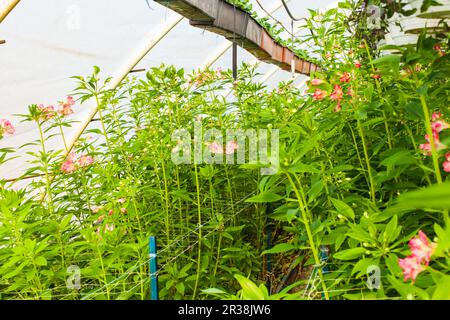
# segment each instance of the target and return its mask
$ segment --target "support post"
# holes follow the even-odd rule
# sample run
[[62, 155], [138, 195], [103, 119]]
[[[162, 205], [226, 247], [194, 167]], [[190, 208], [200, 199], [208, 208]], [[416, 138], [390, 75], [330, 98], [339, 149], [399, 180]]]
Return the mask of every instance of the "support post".
[[157, 254], [156, 237], [154, 236], [150, 236], [149, 241], [149, 258], [150, 280], [150, 296], [151, 300], [159, 300], [158, 287], [157, 266]]

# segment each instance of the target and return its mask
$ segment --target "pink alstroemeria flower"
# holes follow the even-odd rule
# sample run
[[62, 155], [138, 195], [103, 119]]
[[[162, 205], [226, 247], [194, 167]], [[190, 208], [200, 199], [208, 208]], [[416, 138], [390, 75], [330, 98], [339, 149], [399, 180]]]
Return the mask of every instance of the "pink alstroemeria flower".
[[443, 170], [446, 172], [450, 172], [450, 152], [449, 152], [445, 154], [446, 161], [443, 162]]
[[313, 97], [314, 100], [321, 100], [325, 98], [327, 94], [326, 92], [320, 89], [316, 89], [314, 92]]
[[1, 134], [1, 133], [5, 133], [11, 135], [15, 133], [15, 129], [11, 122], [9, 120], [5, 119], [1, 119], [0, 122], [0, 136]]
[[403, 271], [404, 279], [405, 282], [409, 279], [411, 279], [414, 283], [419, 273], [423, 271], [425, 268], [420, 262], [418, 258], [417, 257], [413, 255], [403, 259], [399, 259], [398, 264], [399, 262], [399, 265]]
[[343, 91], [341, 86], [340, 85], [336, 85], [335, 84], [333, 93], [330, 95], [330, 99], [333, 100], [341, 100], [343, 97]]
[[425, 263], [425, 266], [429, 264], [430, 260], [436, 246], [436, 243], [430, 242], [425, 233], [420, 230], [417, 237], [412, 238], [409, 242], [409, 245], [412, 252], [412, 255], [416, 257], [421, 263]]
[[433, 46], [433, 49], [438, 52], [441, 57], [445, 55], [445, 53], [442, 49], [440, 45], [441, 44], [437, 44]]
[[315, 86], [320, 85], [324, 83], [324, 80], [320, 79], [312, 79], [311, 81], [311, 85]]
[[223, 147], [216, 142], [214, 142], [209, 144], [209, 148], [212, 153], [221, 154], [223, 154]]
[[46, 107], [42, 104], [41, 103], [38, 107], [38, 108], [41, 112], [41, 118], [45, 120], [48, 120], [55, 116], [54, 106], [50, 105]]
[[116, 201], [121, 204], [122, 204], [126, 202], [126, 199], [124, 198], [120, 198]]
[[77, 162], [80, 167], [85, 167], [91, 165], [94, 161], [93, 157], [88, 155], [81, 155]]
[[362, 65], [359, 61], [355, 61], [354, 66], [355, 64], [355, 67], [359, 69], [359, 67], [360, 69]]
[[351, 87], [349, 87], [347, 91], [347, 95], [351, 97], [353, 97], [353, 91]]
[[450, 126], [449, 124], [442, 120], [438, 120], [431, 123], [431, 125], [433, 132], [435, 132], [439, 133], [443, 130], [448, 129]]
[[[431, 153], [432, 149], [430, 140], [428, 134], [427, 134], [424, 136], [427, 141], [428, 142], [424, 144], [420, 144], [419, 148], [424, 151], [424, 155], [431, 155]], [[436, 150], [441, 150], [445, 148], [445, 145], [440, 142], [438, 132], [434, 131], [433, 130], [433, 134], [434, 142]]]
[[100, 206], [91, 206], [90, 208], [93, 213], [98, 213], [102, 207]]
[[229, 141], [226, 146], [225, 153], [228, 155], [233, 154], [238, 148], [238, 144], [234, 141]]
[[351, 79], [351, 77], [349, 73], [348, 72], [344, 72], [340, 78], [340, 82], [349, 82]]
[[434, 112], [432, 115], [432, 121], [435, 121], [441, 118], [442, 117], [442, 113], [440, 112]]
[[442, 167], [443, 165], [443, 170], [446, 172], [450, 173], [450, 161], [447, 161], [443, 162]]
[[63, 171], [65, 173], [70, 173], [76, 171], [76, 166], [74, 162], [70, 160], [67, 160], [63, 162], [61, 166], [61, 171]]

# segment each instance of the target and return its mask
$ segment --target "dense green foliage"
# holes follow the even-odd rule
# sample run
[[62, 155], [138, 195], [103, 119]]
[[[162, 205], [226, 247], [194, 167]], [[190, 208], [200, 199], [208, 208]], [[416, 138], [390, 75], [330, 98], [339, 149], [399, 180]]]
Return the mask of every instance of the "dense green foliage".
[[[77, 98], [76, 109], [92, 102], [98, 106], [98, 121], [92, 121], [70, 155], [62, 128], [71, 125], [68, 117], [33, 104], [23, 119], [36, 125], [40, 131], [30, 168], [23, 176], [40, 176], [22, 190], [13, 190], [5, 180], [0, 191], [0, 299], [149, 299], [148, 236], [158, 237], [160, 298], [164, 299], [201, 298], [250, 299], [413, 299], [450, 298], [450, 222], [448, 218], [450, 187], [444, 165], [450, 144], [449, 130], [443, 125], [436, 138], [434, 122], [438, 113], [443, 124], [450, 118], [450, 60], [447, 39], [420, 38], [417, 46], [389, 47], [390, 54], [381, 55], [348, 31], [345, 8], [332, 10], [325, 14], [314, 13], [306, 25], [312, 30], [310, 39], [318, 44], [315, 54], [324, 58], [324, 71], [312, 76], [305, 94], [288, 81], [272, 91], [256, 81], [255, 69], [244, 64], [239, 71], [239, 78], [235, 83], [228, 72], [205, 70], [186, 76], [183, 71], [170, 66], [153, 67], [143, 78], [130, 78], [111, 91], [96, 66], [91, 77], [73, 77], [78, 84], [73, 94]], [[259, 164], [174, 164], [171, 155], [178, 142], [171, 137], [174, 130], [184, 128], [193, 134], [194, 120], [201, 121], [204, 129], [280, 129], [280, 167], [275, 175], [260, 175]], [[403, 278], [399, 260], [410, 254], [408, 242], [420, 229], [435, 243], [429, 262], [413, 280]], [[78, 266], [81, 272], [80, 288], [68, 288], [69, 266]], [[372, 288], [366, 284], [369, 269], [374, 266], [380, 269], [379, 286]], [[51, 151], [47, 142], [54, 137], [60, 137], [67, 149]], [[2, 149], [2, 161], [14, 158], [14, 149]], [[432, 137], [429, 150], [420, 145], [426, 145], [425, 134]], [[272, 270], [267, 269], [270, 256]]]

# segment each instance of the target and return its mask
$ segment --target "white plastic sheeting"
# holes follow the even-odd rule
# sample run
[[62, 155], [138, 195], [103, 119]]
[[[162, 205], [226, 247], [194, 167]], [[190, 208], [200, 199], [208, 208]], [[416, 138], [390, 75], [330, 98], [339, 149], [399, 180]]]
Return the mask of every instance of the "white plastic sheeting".
[[[27, 113], [28, 104], [56, 105], [57, 101], [65, 98], [74, 87], [73, 75], [89, 75], [92, 71], [92, 66], [96, 65], [100, 67], [104, 77], [115, 75], [127, 64], [138, 47], [143, 45], [142, 41], [157, 37], [167, 24], [180, 15], [150, 0], [33, 0], [22, 0], [0, 25], [0, 39], [6, 40], [6, 44], [0, 45], [0, 118], [10, 119], [16, 128], [16, 133], [12, 136], [5, 136], [0, 142], [0, 147], [17, 147], [36, 139], [39, 134], [33, 123], [20, 123], [20, 118], [14, 114]], [[148, 69], [163, 63], [185, 68], [188, 72], [199, 67], [213, 52], [227, 41], [223, 37], [190, 26], [187, 20], [183, 18], [135, 67]], [[0, 166], [0, 178], [10, 179], [18, 177], [27, 166], [28, 156], [24, 153], [30, 149], [23, 148], [20, 153], [21, 157]], [[289, 5], [296, 16], [308, 16], [307, 8], [322, 8], [335, 2], [331, 0], [290, 0]], [[73, 120], [82, 120], [88, 115], [90, 106], [86, 104], [81, 106], [77, 104], [74, 108]], [[289, 79], [291, 73], [281, 70], [265, 82], [270, 87], [280, 81]], [[231, 53], [229, 49], [212, 67], [231, 68]], [[290, 20], [282, 7], [272, 15], [290, 27]], [[239, 61], [255, 61], [254, 57], [240, 48], [239, 53]], [[281, 0], [259, 0], [266, 9], [276, 6]], [[51, 149], [63, 148], [60, 138], [50, 141]], [[273, 66], [262, 63], [258, 65], [261, 73], [269, 72]], [[66, 132], [69, 139], [76, 134], [78, 123]], [[256, 2], [252, 0], [254, 9], [259, 13], [264, 14]], [[306, 78], [300, 75], [296, 80], [300, 83]], [[7, 0], [0, 0], [0, 8], [6, 4]]]

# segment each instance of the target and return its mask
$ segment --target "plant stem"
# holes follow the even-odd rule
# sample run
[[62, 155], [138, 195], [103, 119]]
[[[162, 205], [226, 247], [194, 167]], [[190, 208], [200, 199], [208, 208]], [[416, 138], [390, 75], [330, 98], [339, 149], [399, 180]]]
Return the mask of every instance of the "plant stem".
[[196, 161], [194, 161], [195, 182], [196, 182], [197, 204], [198, 226], [199, 227], [198, 234], [198, 247], [197, 268], [197, 272], [192, 299], [195, 299], [200, 276], [201, 260], [201, 256], [202, 234], [202, 226], [201, 228], [202, 220], [201, 213], [200, 192], [200, 187], [198, 174], [197, 165]]
[[43, 133], [42, 127], [39, 121], [37, 121], [37, 124], [39, 129], [40, 139], [43, 155], [45, 156], [44, 167], [44, 171], [46, 183], [46, 189], [48, 197], [48, 204], [50, 213], [53, 213], [53, 198], [51, 192], [51, 186], [49, 174], [48, 169], [48, 161], [47, 157], [48, 155], [46, 151], [45, 145], [45, 141]]
[[375, 204], [376, 202], [375, 191], [375, 187], [373, 179], [371, 166], [369, 157], [366, 143], [363, 130], [359, 118], [357, 121], [357, 125], [358, 129], [361, 139], [363, 147], [364, 155], [366, 163], [369, 179], [370, 195], [373, 203]]
[[[316, 266], [320, 266], [321, 262], [319, 258], [317, 248], [315, 244], [313, 235], [311, 229], [309, 219], [306, 210], [306, 203], [304, 203], [303, 198], [304, 197], [303, 188], [301, 192], [292, 179], [289, 173], [286, 173], [287, 177], [289, 180], [293, 188], [299, 203], [299, 208], [301, 212], [304, 225], [307, 233], [308, 239], [311, 249]], [[328, 290], [324, 281], [322, 271], [319, 267], [317, 267], [320, 280], [321, 280], [322, 286], [326, 300], [329, 300]], [[301, 189], [301, 183], [300, 186]]]

